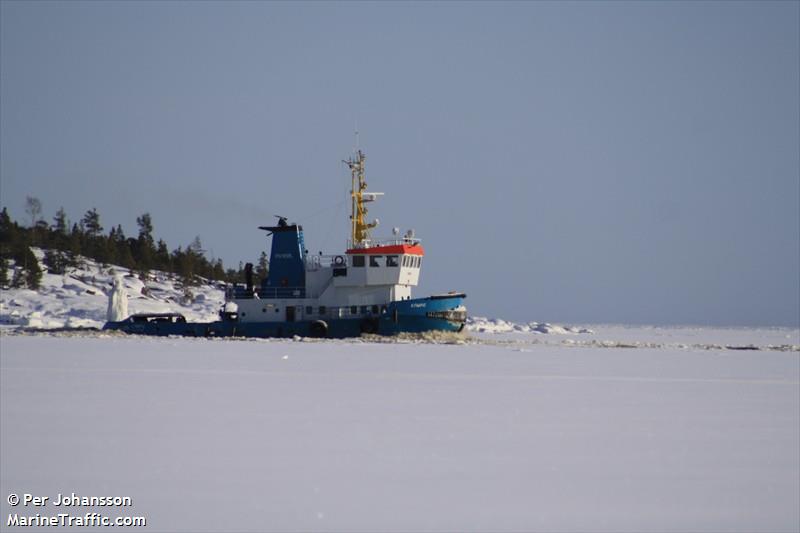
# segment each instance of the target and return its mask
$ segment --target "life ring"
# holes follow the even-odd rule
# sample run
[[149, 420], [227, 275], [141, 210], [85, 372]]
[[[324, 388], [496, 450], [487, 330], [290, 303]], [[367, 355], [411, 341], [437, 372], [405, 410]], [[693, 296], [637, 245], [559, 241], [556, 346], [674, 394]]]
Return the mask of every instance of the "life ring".
[[327, 337], [328, 331], [328, 326], [326, 322], [321, 320], [318, 320], [311, 323], [309, 327], [309, 332], [311, 337], [318, 338], [322, 338]]
[[340, 255], [338, 255], [334, 257], [334, 265], [336, 266], [340, 266], [344, 265], [345, 261], [344, 262], [344, 257]]

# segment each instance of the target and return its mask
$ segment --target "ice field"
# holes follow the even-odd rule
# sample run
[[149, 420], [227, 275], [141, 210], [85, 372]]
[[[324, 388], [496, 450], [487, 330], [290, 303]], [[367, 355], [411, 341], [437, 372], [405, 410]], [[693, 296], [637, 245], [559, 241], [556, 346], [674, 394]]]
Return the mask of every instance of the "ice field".
[[12, 289], [0, 293], [0, 530], [32, 530], [8, 525], [9, 515], [57, 515], [64, 507], [9, 505], [8, 495], [49, 496], [51, 503], [60, 495], [131, 497], [132, 507], [66, 509], [76, 515], [99, 511], [108, 516], [143, 516], [152, 531], [799, 531], [800, 515], [800, 331], [796, 329], [598, 326], [575, 326], [470, 317], [467, 335], [438, 338], [365, 338], [342, 341], [149, 338], [64, 329], [102, 326], [110, 287], [117, 274], [128, 294], [130, 312], [180, 311], [190, 320], [214, 320], [224, 298], [218, 285], [192, 287], [190, 297], [174, 278], [157, 272], [146, 284], [120, 267], [109, 270], [87, 260], [85, 267], [62, 277], [45, 273], [40, 290]]
[[443, 343], [417, 342], [165, 339], [99, 335], [17, 334], [7, 328], [0, 338], [0, 483], [3, 530], [10, 512], [42, 512], [8, 505], [9, 493], [131, 496], [133, 507], [99, 510], [105, 514], [146, 516], [149, 531], [795, 531], [800, 527], [800, 358], [798, 330], [671, 328], [589, 326], [586, 330], [542, 332], [485, 321], [473, 326], [472, 339]]

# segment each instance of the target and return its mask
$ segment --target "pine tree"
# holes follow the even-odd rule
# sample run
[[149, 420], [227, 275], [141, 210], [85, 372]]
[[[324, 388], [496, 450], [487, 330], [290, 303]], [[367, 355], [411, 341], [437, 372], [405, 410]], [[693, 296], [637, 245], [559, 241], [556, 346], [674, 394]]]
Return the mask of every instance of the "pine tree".
[[19, 227], [11, 221], [6, 208], [3, 208], [2, 212], [0, 212], [0, 257], [11, 257], [10, 252], [11, 243], [18, 239]]
[[49, 230], [48, 246], [56, 248], [63, 251], [68, 249], [68, 232], [69, 226], [64, 209], [61, 207], [57, 212], [53, 220], [53, 223]]
[[28, 246], [27, 251], [29, 264], [27, 268], [26, 281], [28, 288], [35, 290], [39, 288], [41, 282], [42, 274], [41, 268], [39, 267], [38, 260]]
[[123, 245], [118, 248], [118, 262], [120, 266], [123, 266], [131, 270], [135, 270], [137, 266], [134, 258], [131, 251], [130, 247], [126, 245]]
[[259, 280], [259, 283], [266, 279], [268, 275], [269, 269], [269, 262], [266, 253], [262, 249], [256, 269], [257, 280]]
[[140, 277], [146, 279], [150, 269], [154, 268], [156, 263], [155, 258], [157, 252], [153, 237], [153, 226], [151, 217], [149, 213], [145, 213], [137, 218], [137, 224], [139, 228], [138, 245], [138, 253], [137, 262], [139, 266]]
[[187, 247], [187, 251], [190, 251], [196, 255], [202, 255], [203, 251], [200, 237], [198, 234], [193, 240], [191, 244]]
[[213, 264], [213, 268], [211, 278], [215, 280], [221, 281], [225, 280], [225, 271], [222, 259], [217, 259]]
[[83, 243], [82, 234], [78, 224], [73, 224], [73, 226], [68, 239], [68, 243], [67, 247], [68, 251], [68, 266], [74, 268], [82, 268], [84, 263], [82, 259], [83, 251]]
[[67, 254], [61, 250], [53, 249], [49, 249], [45, 251], [43, 261], [49, 273], [62, 275], [66, 273], [67, 268], [69, 264], [69, 260]]
[[195, 285], [200, 281], [196, 278], [203, 273], [202, 263], [204, 260], [201, 240], [197, 235], [186, 249], [182, 256], [181, 268], [179, 275], [184, 278], [187, 285]]
[[239, 282], [238, 274], [237, 270], [232, 268], [227, 268], [229, 269], [225, 270], [224, 281], [228, 283], [235, 283]]
[[139, 228], [139, 233], [138, 237], [140, 242], [146, 243], [149, 247], [153, 247], [154, 240], [152, 235], [153, 231], [153, 226], [151, 217], [149, 213], [145, 213], [136, 219]]
[[35, 225], [32, 229], [32, 236], [31, 240], [32, 244], [37, 246], [46, 247], [51, 244], [48, 238], [50, 231], [49, 226], [45, 220], [38, 220]]
[[171, 259], [168, 248], [166, 244], [163, 240], [159, 240], [155, 257], [155, 264], [156, 268], [162, 271], [167, 272], [172, 272], [173, 268]]
[[100, 222], [100, 216], [95, 207], [86, 212], [86, 213], [81, 221], [81, 225], [85, 230], [82, 241], [82, 246], [84, 254], [102, 263], [106, 260], [105, 248], [101, 240], [103, 228]]
[[0, 256], [0, 287], [4, 288], [8, 287], [10, 279], [9, 278], [9, 267], [7, 258], [3, 256]]
[[66, 236], [68, 232], [68, 223], [65, 212], [63, 207], [60, 207], [56, 214], [54, 218], [54, 222], [51, 229], [55, 232]]
[[103, 251], [102, 256], [105, 264], [118, 264], [118, 252], [116, 240], [116, 230], [113, 226], [107, 237], [103, 238], [100, 247]]
[[100, 222], [100, 217], [96, 208], [93, 208], [86, 212], [82, 221], [86, 229], [88, 236], [96, 238], [100, 236], [103, 230], [103, 228]]
[[174, 273], [177, 274], [184, 286], [188, 286], [194, 284], [194, 276], [193, 265], [191, 259], [191, 254], [183, 251], [182, 247], [179, 247], [171, 253], [174, 269]]
[[31, 289], [37, 289], [40, 284], [42, 273], [37, 260], [30, 247], [25, 241], [18, 241], [14, 243], [12, 251], [15, 260], [16, 266], [14, 277], [12, 281], [12, 286], [17, 287], [26, 286]]
[[133, 239], [126, 239], [122, 226], [118, 224], [114, 232], [114, 240], [111, 244], [115, 250], [115, 256], [118, 264], [127, 268], [132, 269], [134, 268], [136, 262], [132, 252], [130, 241]]
[[0, 232], [7, 231], [11, 226], [13, 224], [5, 206], [0, 213]]

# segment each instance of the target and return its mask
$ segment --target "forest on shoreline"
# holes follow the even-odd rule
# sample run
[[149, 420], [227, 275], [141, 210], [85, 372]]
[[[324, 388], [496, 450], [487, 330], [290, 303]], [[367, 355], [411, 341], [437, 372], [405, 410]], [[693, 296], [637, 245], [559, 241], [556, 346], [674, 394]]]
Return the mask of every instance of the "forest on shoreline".
[[[244, 281], [245, 266], [241, 261], [237, 268], [225, 268], [222, 259], [206, 257], [199, 235], [190, 244], [171, 249], [163, 239], [155, 240], [153, 221], [149, 212], [136, 218], [138, 235], [127, 237], [119, 223], [106, 232], [101, 222], [100, 214], [96, 208], [89, 209], [78, 222], [70, 223], [63, 208], [59, 208], [51, 222], [43, 219], [41, 202], [37, 198], [27, 197], [26, 210], [31, 222], [25, 226], [11, 219], [5, 206], [0, 213], [0, 288], [39, 288], [42, 271], [31, 247], [44, 249], [44, 264], [48, 272], [54, 274], [67, 274], [70, 269], [80, 268], [84, 257], [103, 265], [119, 265], [135, 273], [145, 281], [153, 270], [177, 275], [185, 286], [197, 285], [202, 279], [234, 283]], [[253, 270], [259, 280], [266, 276], [268, 269], [267, 253], [263, 252]]]

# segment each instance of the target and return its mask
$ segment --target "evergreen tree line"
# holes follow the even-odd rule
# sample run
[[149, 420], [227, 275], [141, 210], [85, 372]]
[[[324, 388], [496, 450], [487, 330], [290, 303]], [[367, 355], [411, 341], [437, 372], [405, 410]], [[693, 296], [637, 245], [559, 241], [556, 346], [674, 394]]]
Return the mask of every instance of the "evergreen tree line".
[[[153, 269], [174, 274], [188, 287], [198, 284], [202, 278], [230, 283], [244, 282], [244, 266], [240, 261], [238, 269], [225, 269], [221, 259], [206, 258], [199, 236], [187, 246], [171, 250], [161, 238], [157, 242], [153, 236], [153, 222], [149, 212], [137, 217], [138, 236], [126, 237], [120, 224], [105, 233], [96, 207], [88, 210], [79, 222], [70, 225], [63, 207], [59, 209], [50, 224], [41, 218], [41, 203], [37, 198], [27, 197], [26, 212], [30, 217], [30, 225], [26, 227], [11, 219], [5, 206], [0, 214], [0, 286], [38, 288], [42, 273], [31, 247], [41, 247], [45, 252], [43, 262], [51, 274], [66, 274], [70, 268], [81, 268], [81, 257], [91, 258], [102, 265], [119, 265], [137, 273], [144, 281]], [[266, 255], [263, 251], [255, 271], [260, 279], [265, 277], [268, 270]], [[11, 272], [10, 260], [14, 261], [15, 268]]]

